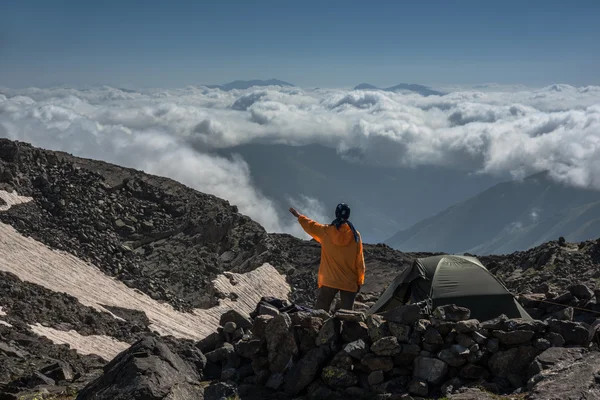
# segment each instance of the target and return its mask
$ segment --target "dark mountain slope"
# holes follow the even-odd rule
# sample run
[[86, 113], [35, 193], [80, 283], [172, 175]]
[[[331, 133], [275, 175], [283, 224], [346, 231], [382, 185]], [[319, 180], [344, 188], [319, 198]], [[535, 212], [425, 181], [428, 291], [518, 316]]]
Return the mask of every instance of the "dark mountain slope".
[[588, 189], [576, 188], [557, 183], [549, 178], [544, 172], [519, 181], [504, 182], [416, 224], [408, 230], [401, 231], [386, 241], [390, 246], [407, 251], [414, 251], [434, 248], [438, 250], [455, 253], [462, 252], [474, 252], [479, 254], [506, 253], [525, 249], [562, 236], [571, 241], [579, 241], [600, 236], [600, 206], [600, 192]]

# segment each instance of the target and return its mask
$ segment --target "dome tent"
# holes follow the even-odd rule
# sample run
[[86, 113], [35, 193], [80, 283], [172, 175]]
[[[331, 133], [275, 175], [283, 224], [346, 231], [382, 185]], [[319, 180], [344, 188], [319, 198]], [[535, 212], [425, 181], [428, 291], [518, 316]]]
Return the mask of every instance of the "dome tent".
[[519, 318], [532, 319], [505, 286], [474, 257], [455, 255], [440, 255], [416, 259], [411, 266], [398, 275], [368, 312], [370, 314], [380, 314], [390, 311], [403, 304], [426, 302], [430, 311], [441, 305], [453, 304], [470, 309], [472, 318], [482, 321], [492, 319], [504, 314], [510, 318]]

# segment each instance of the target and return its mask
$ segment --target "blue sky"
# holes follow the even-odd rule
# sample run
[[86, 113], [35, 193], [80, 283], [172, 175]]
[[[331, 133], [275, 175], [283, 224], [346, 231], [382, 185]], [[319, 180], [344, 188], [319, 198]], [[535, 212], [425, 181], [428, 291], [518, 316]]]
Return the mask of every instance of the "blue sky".
[[227, 82], [236, 79], [281, 79], [303, 86], [343, 87], [365, 82], [381, 85], [391, 85], [402, 82], [430, 84], [469, 84], [489, 82], [538, 86], [556, 83], [579, 85], [600, 84], [600, 1], [594, 1], [393, 1], [213, 1], [139, 1], [3, 0], [0, 14], [0, 86], [21, 87], [60, 84], [95, 85], [99, 84], [168, 87]]

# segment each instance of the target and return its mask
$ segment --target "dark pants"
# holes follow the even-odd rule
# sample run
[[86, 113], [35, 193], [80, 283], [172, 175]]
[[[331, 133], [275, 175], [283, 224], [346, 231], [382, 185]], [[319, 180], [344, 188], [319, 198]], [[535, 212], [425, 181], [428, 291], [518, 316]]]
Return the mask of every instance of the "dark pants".
[[324, 286], [320, 288], [319, 287], [315, 304], [315, 309], [321, 309], [329, 312], [333, 301], [338, 291], [340, 292], [341, 306], [342, 309], [353, 310], [354, 302], [358, 292], [351, 292], [332, 288]]

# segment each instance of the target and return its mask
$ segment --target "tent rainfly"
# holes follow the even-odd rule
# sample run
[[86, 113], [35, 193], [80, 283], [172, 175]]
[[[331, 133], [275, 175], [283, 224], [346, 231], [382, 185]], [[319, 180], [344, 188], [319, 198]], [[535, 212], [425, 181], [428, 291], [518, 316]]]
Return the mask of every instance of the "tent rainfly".
[[483, 321], [495, 318], [503, 314], [510, 318], [532, 319], [505, 286], [474, 257], [454, 255], [441, 255], [416, 259], [411, 266], [398, 275], [368, 312], [372, 314], [382, 314], [404, 304], [426, 302], [430, 311], [441, 305], [453, 304], [471, 309], [471, 318]]

